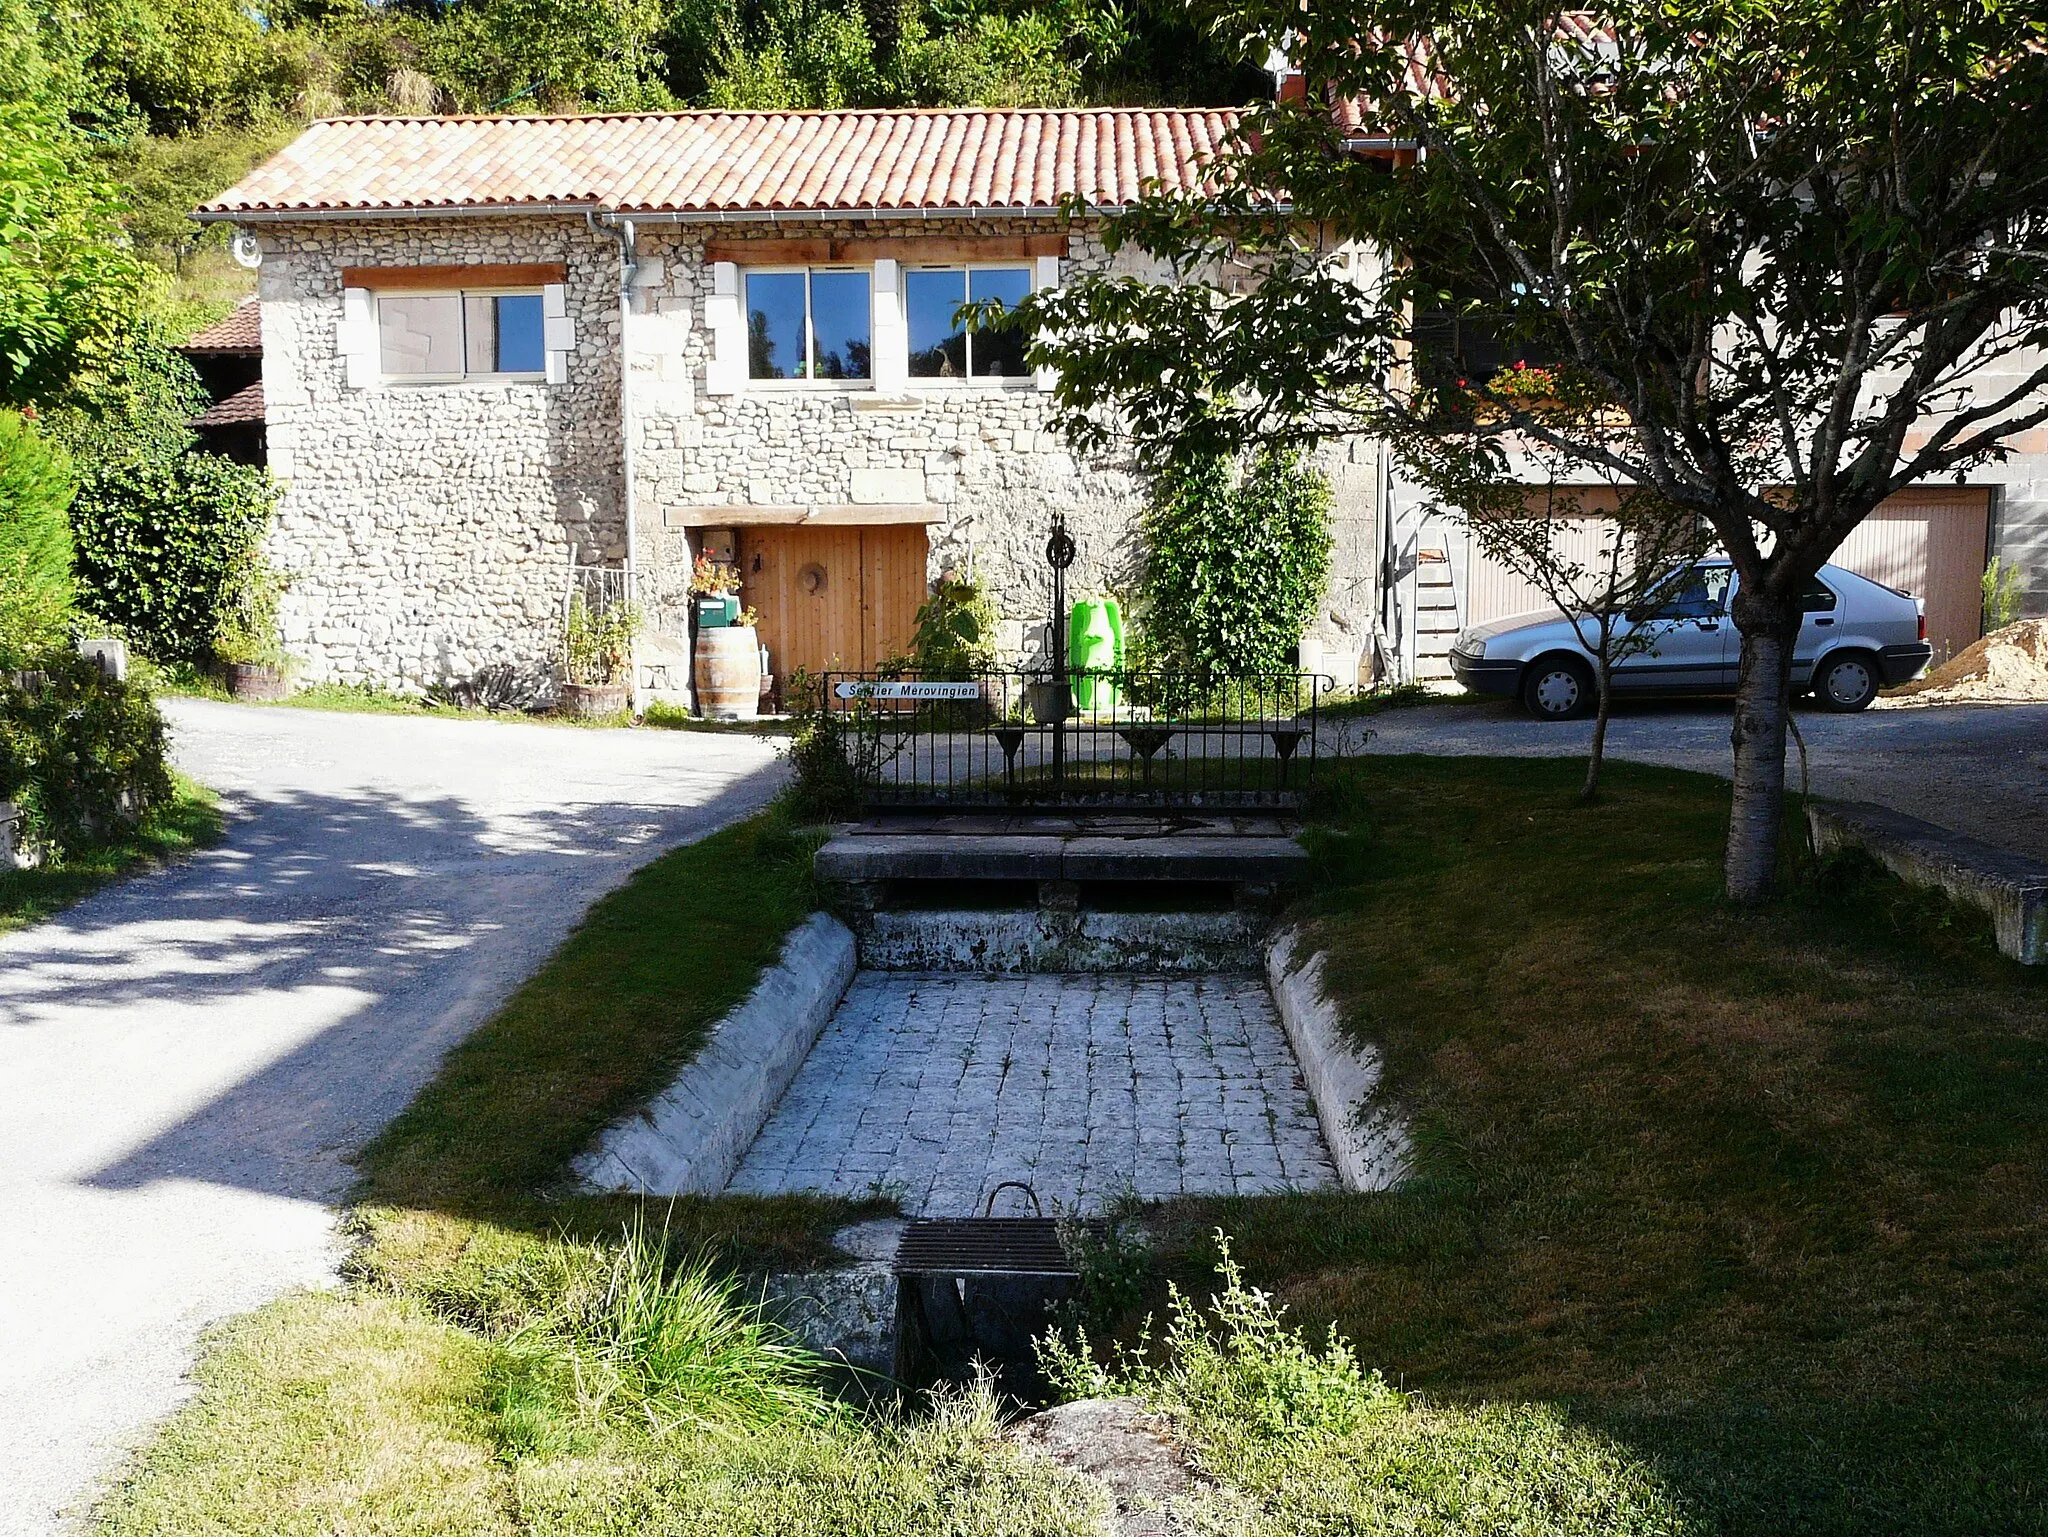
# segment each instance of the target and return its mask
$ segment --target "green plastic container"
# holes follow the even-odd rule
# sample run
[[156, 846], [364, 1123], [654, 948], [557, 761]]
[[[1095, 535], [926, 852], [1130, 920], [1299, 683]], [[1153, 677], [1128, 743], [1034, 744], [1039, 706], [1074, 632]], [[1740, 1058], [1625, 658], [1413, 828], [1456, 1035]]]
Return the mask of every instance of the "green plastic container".
[[1119, 605], [1114, 597], [1077, 599], [1069, 615], [1068, 656], [1076, 710], [1085, 715], [1114, 713], [1119, 695], [1115, 684], [1099, 674], [1112, 673], [1124, 664], [1124, 632]]

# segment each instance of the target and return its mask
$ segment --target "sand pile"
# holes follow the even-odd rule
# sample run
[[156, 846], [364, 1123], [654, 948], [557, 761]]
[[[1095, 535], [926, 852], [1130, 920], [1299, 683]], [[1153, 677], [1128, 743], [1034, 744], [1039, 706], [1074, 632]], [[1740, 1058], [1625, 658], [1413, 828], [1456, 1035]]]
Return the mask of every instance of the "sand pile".
[[2048, 702], [2048, 618], [2023, 620], [1991, 633], [1918, 681], [1905, 685], [1888, 696], [1897, 701], [1924, 704], [1963, 702]]

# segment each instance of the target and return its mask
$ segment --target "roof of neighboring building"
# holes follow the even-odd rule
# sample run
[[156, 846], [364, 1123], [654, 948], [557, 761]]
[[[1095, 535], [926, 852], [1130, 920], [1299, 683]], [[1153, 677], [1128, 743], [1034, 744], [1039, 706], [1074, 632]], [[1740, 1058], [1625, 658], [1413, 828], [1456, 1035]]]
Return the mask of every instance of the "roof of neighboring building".
[[202, 414], [192, 419], [191, 425], [195, 427], [216, 427], [264, 422], [266, 418], [263, 384], [260, 380], [218, 402]]
[[843, 212], [1045, 209], [1074, 194], [1103, 205], [1130, 204], [1149, 180], [1188, 190], [1204, 185], [1204, 169], [1238, 119], [1236, 112], [1207, 109], [970, 109], [337, 119], [314, 123], [292, 144], [199, 210], [201, 216], [232, 217], [237, 213], [585, 205], [631, 213]]
[[246, 298], [228, 315], [195, 333], [179, 350], [189, 353], [236, 353], [261, 354], [262, 348], [260, 303], [254, 298]]

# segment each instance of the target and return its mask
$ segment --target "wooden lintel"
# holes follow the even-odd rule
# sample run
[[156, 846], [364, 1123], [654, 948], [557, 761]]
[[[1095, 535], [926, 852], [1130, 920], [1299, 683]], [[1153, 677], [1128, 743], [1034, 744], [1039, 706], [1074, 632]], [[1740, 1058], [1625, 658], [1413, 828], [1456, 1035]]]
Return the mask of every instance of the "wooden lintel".
[[822, 504], [807, 506], [744, 505], [669, 507], [664, 509], [664, 525], [673, 528], [713, 528], [804, 525], [811, 526], [927, 525], [946, 521], [947, 509], [939, 504]]
[[344, 267], [342, 275], [343, 287], [387, 291], [436, 291], [456, 289], [529, 288], [566, 282], [565, 263], [504, 263], [500, 264], [426, 265], [395, 267]]
[[1067, 256], [1069, 240], [1064, 233], [1014, 236], [965, 236], [953, 235], [835, 238], [746, 238], [718, 237], [706, 241], [704, 260], [754, 266], [786, 266], [838, 263], [863, 264], [886, 258], [909, 264], [938, 264], [1032, 259], [1041, 256]]

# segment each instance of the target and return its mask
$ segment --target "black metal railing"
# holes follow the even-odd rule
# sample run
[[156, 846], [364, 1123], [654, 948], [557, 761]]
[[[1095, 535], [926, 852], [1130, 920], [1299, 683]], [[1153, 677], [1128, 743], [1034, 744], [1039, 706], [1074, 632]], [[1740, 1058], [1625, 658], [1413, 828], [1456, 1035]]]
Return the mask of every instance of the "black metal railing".
[[867, 803], [877, 806], [942, 806], [978, 810], [1042, 806], [1284, 808], [1297, 805], [1312, 783], [1317, 761], [1317, 719], [1326, 676], [1294, 672], [1226, 676], [1204, 681], [1162, 671], [1072, 672], [1063, 680], [1043, 671], [996, 671], [948, 680], [913, 673], [829, 672], [818, 677], [819, 701]]

